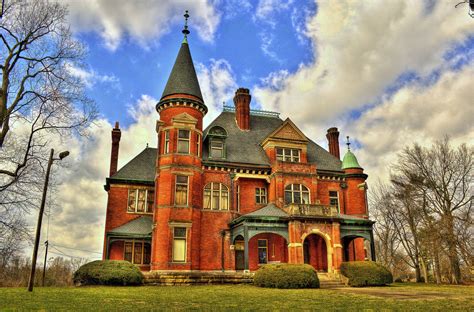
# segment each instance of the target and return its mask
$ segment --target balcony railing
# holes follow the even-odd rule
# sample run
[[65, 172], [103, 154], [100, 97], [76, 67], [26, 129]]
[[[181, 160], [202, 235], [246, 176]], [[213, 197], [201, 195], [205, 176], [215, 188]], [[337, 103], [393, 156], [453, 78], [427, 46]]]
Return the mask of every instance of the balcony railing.
[[320, 217], [333, 217], [338, 216], [338, 210], [336, 206], [332, 206], [317, 204], [290, 204], [285, 209], [290, 216], [297, 216]]

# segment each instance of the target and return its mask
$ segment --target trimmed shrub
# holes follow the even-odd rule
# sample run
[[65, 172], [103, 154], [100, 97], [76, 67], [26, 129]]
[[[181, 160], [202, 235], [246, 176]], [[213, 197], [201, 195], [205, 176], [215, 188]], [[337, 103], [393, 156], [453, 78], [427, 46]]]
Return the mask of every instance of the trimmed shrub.
[[390, 271], [381, 265], [375, 262], [371, 261], [355, 261], [353, 262], [343, 262], [340, 267], [342, 275], [348, 278], [348, 282], [350, 286], [356, 287], [373, 286], [381, 286], [393, 283], [393, 277]]
[[282, 288], [288, 289], [289, 288], [319, 288], [319, 280], [316, 272], [314, 268], [307, 264], [268, 264], [263, 266], [255, 273], [254, 280], [254, 284], [259, 287]]
[[90, 262], [82, 266], [74, 273], [73, 280], [75, 285], [124, 285], [139, 285], [143, 283], [143, 275], [137, 266], [134, 265], [127, 261], [115, 260], [99, 260]]

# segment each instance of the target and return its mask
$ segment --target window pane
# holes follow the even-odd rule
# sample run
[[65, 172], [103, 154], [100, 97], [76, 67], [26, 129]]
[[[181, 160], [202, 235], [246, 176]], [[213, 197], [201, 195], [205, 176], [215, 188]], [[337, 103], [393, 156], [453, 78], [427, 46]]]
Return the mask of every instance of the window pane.
[[329, 191], [329, 196], [332, 197], [337, 197], [338, 195], [337, 191]]
[[185, 255], [186, 249], [186, 240], [182, 239], [174, 239], [173, 244], [173, 261], [182, 262], [184, 262], [186, 259]]
[[148, 243], [144, 243], [144, 255], [143, 264], [150, 264], [151, 254], [151, 245]]
[[212, 209], [216, 210], [220, 209], [219, 200], [219, 191], [217, 190], [213, 190], [212, 195]]
[[133, 263], [136, 264], [141, 264], [142, 262], [142, 243], [140, 242], [135, 242], [134, 247], [134, 259]]
[[185, 141], [179, 140], [178, 143], [178, 153], [189, 153], [189, 141]]
[[124, 247], [124, 260], [132, 262], [132, 242], [125, 242]]
[[188, 177], [186, 176], [177, 176], [176, 179], [177, 183], [182, 184], [187, 184], [188, 180]]
[[208, 188], [207, 191], [205, 188], [204, 192], [203, 207], [205, 209], [210, 209], [211, 207], [211, 192]]
[[310, 202], [309, 197], [309, 193], [305, 192], [303, 192], [302, 197], [302, 203], [305, 204], [309, 204]]
[[292, 203], [292, 192], [290, 191], [285, 191], [285, 203], [288, 204]]
[[227, 210], [229, 209], [228, 204], [229, 203], [228, 192], [229, 191], [226, 190], [222, 191], [221, 206], [221, 210]]
[[338, 206], [338, 202], [337, 198], [331, 198], [330, 201], [330, 205], [333, 206]]
[[174, 237], [177, 238], [186, 238], [186, 228], [184, 227], [175, 227], [174, 230]]
[[129, 189], [129, 195], [128, 206], [127, 211], [132, 212], [134, 212], [136, 207], [136, 189]]
[[144, 212], [145, 210], [146, 191], [147, 190], [138, 190], [138, 195], [137, 208], [137, 212]]
[[176, 193], [175, 204], [178, 205], [186, 205], [187, 203], [187, 186], [179, 185], [177, 185], [176, 188]]
[[283, 149], [281, 148], [276, 148], [276, 154], [279, 155], [283, 155]]
[[211, 157], [214, 158], [223, 158], [223, 151], [224, 150], [220, 149], [211, 148]]
[[294, 200], [293, 202], [298, 204], [302, 203], [301, 200], [301, 193], [299, 191], [295, 191], [293, 194], [293, 198]]
[[154, 197], [154, 191], [152, 190], [148, 190], [147, 193], [147, 207], [146, 212], [151, 213], [152, 213], [153, 209]]
[[189, 132], [190, 134], [189, 130], [180, 130], [178, 131], [179, 135], [178, 133], [180, 139], [189, 139]]
[[265, 240], [258, 240], [258, 247], [266, 247], [267, 245], [267, 241]]

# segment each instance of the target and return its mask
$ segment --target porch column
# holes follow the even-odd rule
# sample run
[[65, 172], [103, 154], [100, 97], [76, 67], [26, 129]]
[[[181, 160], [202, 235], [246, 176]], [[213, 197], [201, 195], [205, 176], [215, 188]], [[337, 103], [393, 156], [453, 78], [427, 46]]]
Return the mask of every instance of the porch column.
[[376, 261], [375, 246], [374, 238], [373, 234], [373, 230], [371, 228], [370, 233], [370, 237], [371, 259], [372, 261]]
[[247, 271], [249, 270], [249, 249], [248, 251], [249, 245], [249, 241], [248, 226], [246, 225], [244, 225], [244, 270]]

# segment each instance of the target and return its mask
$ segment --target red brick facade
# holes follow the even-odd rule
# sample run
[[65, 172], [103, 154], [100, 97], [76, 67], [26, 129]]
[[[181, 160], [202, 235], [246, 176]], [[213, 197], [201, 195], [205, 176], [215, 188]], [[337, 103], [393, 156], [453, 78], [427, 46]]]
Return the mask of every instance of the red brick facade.
[[[338, 272], [341, 262], [373, 258], [373, 247], [363, 241], [372, 241], [371, 230], [372, 222], [368, 220], [365, 175], [360, 167], [341, 170], [337, 128], [331, 128], [328, 132], [330, 154], [314, 144], [289, 120], [271, 119], [271, 123], [280, 125], [260, 141], [255, 142], [254, 149], [260, 149], [266, 163], [255, 164], [248, 160], [249, 155], [244, 153], [236, 160], [229, 154], [238, 152], [239, 146], [227, 153], [228, 136], [236, 134], [228, 129], [237, 125], [238, 130], [252, 135], [253, 115], [259, 113], [250, 110], [250, 95], [247, 88], [236, 91], [234, 120], [217, 127], [214, 135], [209, 129], [203, 130], [203, 118], [207, 110], [199, 96], [177, 93], [163, 97], [157, 106], [160, 118], [156, 126], [158, 145], [151, 166], [144, 170], [139, 157], [117, 172], [116, 167], [118, 153], [117, 126], [112, 133], [111, 175], [107, 180], [108, 198], [105, 229], [104, 258], [115, 259], [133, 259], [143, 270], [226, 270], [257, 270], [262, 264], [283, 262], [294, 263], [309, 263], [320, 271]], [[324, 161], [338, 164], [328, 169], [324, 165]], [[222, 153], [217, 162], [215, 153]], [[144, 155], [143, 162], [151, 163]], [[217, 142], [215, 151], [211, 145]], [[323, 156], [328, 160], [317, 160]]]

